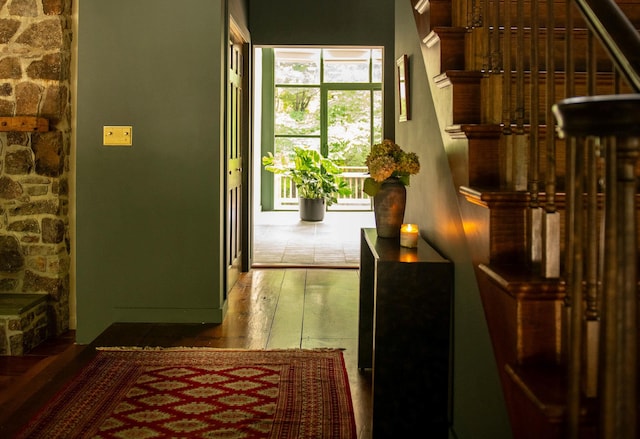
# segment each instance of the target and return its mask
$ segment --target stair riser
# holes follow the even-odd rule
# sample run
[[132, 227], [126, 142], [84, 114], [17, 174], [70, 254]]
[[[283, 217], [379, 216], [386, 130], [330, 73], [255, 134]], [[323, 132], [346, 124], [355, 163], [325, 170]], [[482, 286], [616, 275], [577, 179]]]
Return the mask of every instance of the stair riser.
[[426, 10], [421, 15], [415, 8], [416, 4], [420, 2], [417, 0], [411, 0], [412, 6], [414, 6], [414, 17], [416, 21], [419, 36], [421, 40], [427, 36], [431, 30], [438, 26], [451, 26], [452, 24], [451, 0], [431, 0]]
[[559, 294], [555, 296], [547, 296], [537, 300], [535, 291], [513, 295], [498, 285], [481, 269], [477, 273], [487, 321], [492, 321], [492, 337], [495, 341], [494, 349], [501, 349], [500, 358], [507, 364], [516, 364], [520, 365], [534, 362], [539, 363], [544, 362], [557, 365], [561, 359], [561, 347], [563, 303], [563, 296]]
[[[633, 0], [617, 0], [616, 3], [629, 19], [638, 28], [640, 28], [640, 3]], [[554, 27], [566, 27], [567, 19], [565, 0], [556, 0], [554, 3]], [[547, 1], [540, 0], [538, 3], [537, 15], [540, 28], [547, 28]], [[574, 28], [587, 28], [586, 24], [580, 12], [574, 5], [572, 14], [574, 23]], [[531, 1], [525, 0], [523, 6], [525, 14], [524, 27], [531, 27], [531, 21], [529, 17], [534, 16], [531, 13]], [[511, 23], [514, 27], [517, 22], [517, 0], [510, 1], [510, 9]], [[499, 6], [501, 15], [504, 19], [505, 1], [501, 1]]]
[[[512, 72], [516, 69], [518, 58], [518, 54], [522, 56], [523, 69], [526, 71], [531, 71], [531, 55], [532, 35], [528, 28], [524, 34], [524, 46], [525, 50], [516, 50], [519, 46], [518, 41], [518, 36], [515, 30], [511, 32], [510, 37], [511, 50], [512, 54], [510, 60]], [[574, 71], [579, 72], [586, 72], [588, 62], [588, 36], [586, 30], [574, 31], [574, 36], [572, 42], [572, 50], [574, 67]], [[554, 33], [553, 50], [553, 59], [556, 71], [566, 71], [565, 65], [566, 35], [563, 29], [559, 29]], [[538, 71], [547, 71], [546, 62], [547, 32], [544, 28], [536, 35], [534, 40], [537, 44], [538, 54]], [[613, 72], [613, 64], [603, 48], [596, 40], [594, 45], [595, 49], [596, 70], [602, 72]], [[503, 31], [500, 32], [500, 41], [501, 47], [504, 47], [504, 41], [505, 35]], [[504, 61], [501, 62], [504, 68]]]

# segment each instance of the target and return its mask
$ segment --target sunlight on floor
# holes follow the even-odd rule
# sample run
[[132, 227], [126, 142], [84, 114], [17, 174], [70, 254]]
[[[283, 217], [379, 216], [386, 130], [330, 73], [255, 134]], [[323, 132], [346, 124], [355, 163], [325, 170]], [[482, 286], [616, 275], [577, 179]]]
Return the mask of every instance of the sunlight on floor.
[[359, 264], [360, 242], [360, 229], [364, 227], [375, 227], [374, 215], [372, 211], [364, 212], [327, 212], [322, 222], [310, 222], [300, 221], [298, 211], [290, 212], [257, 212], [254, 218], [254, 231], [253, 262], [254, 266], [314, 265], [357, 268]]

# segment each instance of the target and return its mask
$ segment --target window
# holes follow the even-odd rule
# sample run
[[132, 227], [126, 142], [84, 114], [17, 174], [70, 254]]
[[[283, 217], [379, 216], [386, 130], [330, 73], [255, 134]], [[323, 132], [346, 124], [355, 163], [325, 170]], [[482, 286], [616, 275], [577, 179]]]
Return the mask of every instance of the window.
[[[361, 191], [360, 185], [366, 172], [365, 160], [372, 144], [382, 141], [382, 48], [359, 48], [285, 48], [263, 49], [263, 124], [273, 124], [272, 136], [262, 137], [262, 153], [272, 152], [276, 155], [288, 155], [296, 145], [313, 148], [335, 161], [342, 167], [344, 175], [353, 186], [353, 194], [331, 207], [339, 209], [371, 209], [371, 201]], [[274, 174], [263, 174], [263, 184], [273, 184], [273, 203], [263, 201], [263, 209], [297, 209], [297, 200], [289, 185], [285, 182], [272, 181]]]

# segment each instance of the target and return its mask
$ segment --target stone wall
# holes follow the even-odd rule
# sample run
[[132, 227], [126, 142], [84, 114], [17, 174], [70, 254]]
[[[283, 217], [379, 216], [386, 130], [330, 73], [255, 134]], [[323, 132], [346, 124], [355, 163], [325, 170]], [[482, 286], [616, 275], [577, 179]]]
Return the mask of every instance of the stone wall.
[[71, 136], [70, 73], [72, 27], [71, 0], [0, 0], [0, 116], [37, 116], [47, 118], [50, 125], [49, 132], [0, 132], [0, 293], [27, 293], [40, 292], [49, 294], [49, 335], [57, 335], [69, 328], [69, 280], [70, 260], [69, 215], [70, 140]]

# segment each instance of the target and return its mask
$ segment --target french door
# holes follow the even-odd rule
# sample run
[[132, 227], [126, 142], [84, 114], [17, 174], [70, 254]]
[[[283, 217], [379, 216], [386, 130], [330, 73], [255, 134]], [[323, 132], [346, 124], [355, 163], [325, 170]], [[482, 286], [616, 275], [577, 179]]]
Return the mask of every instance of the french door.
[[[330, 209], [359, 210], [370, 210], [371, 201], [360, 189], [366, 175], [365, 159], [370, 150], [371, 145], [382, 141], [382, 49], [372, 48], [279, 48], [264, 50], [264, 77], [263, 112], [263, 123], [273, 125], [272, 136], [262, 139], [262, 155], [270, 152], [277, 156], [288, 156], [296, 145], [315, 149], [341, 166], [344, 177], [352, 188], [352, 196], [342, 197]], [[262, 197], [263, 210], [297, 209], [297, 200], [291, 184], [277, 176], [263, 174], [263, 185], [272, 185], [271, 196]]]
[[227, 85], [226, 106], [226, 172], [225, 197], [226, 201], [225, 224], [225, 245], [226, 285], [225, 297], [236, 282], [242, 269], [243, 203], [243, 183], [243, 152], [245, 101], [244, 89], [246, 78], [245, 74], [247, 43], [231, 20], [229, 36]]

